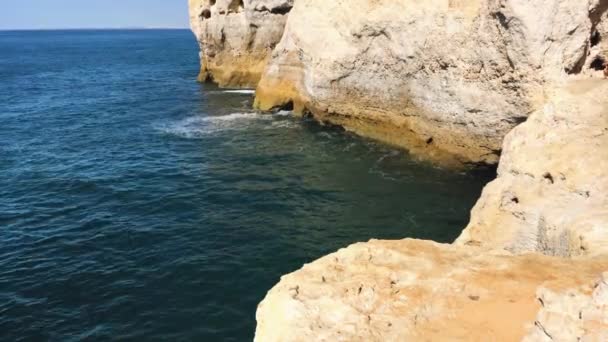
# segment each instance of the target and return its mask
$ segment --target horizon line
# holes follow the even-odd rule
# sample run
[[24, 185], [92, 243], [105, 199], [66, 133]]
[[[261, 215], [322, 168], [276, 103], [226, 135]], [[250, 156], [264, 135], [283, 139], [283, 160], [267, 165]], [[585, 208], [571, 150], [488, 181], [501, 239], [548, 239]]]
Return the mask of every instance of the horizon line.
[[157, 27], [77, 27], [55, 28], [0, 28], [0, 31], [58, 31], [81, 30], [189, 30], [189, 27], [164, 27], [161, 26]]

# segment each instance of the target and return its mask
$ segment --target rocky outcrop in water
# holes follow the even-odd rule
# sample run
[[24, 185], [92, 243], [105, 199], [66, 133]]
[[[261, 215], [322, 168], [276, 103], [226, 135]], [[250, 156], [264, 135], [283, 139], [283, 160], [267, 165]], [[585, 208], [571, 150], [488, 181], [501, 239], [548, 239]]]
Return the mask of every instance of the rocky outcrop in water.
[[245, 87], [254, 88], [257, 84], [266, 65], [268, 59], [272, 51], [281, 38], [287, 16], [293, 5], [293, 0], [189, 0], [190, 19], [191, 27], [200, 45], [201, 70], [199, 76], [201, 82], [211, 80], [223, 87]]

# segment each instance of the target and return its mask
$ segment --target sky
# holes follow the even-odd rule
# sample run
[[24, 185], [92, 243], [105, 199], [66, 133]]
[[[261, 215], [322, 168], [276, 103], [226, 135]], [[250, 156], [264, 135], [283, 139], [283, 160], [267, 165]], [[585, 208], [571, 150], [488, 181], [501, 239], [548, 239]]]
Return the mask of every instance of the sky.
[[188, 28], [188, 0], [182, 0], [0, 0], [0, 30], [25, 29], [95, 28]]

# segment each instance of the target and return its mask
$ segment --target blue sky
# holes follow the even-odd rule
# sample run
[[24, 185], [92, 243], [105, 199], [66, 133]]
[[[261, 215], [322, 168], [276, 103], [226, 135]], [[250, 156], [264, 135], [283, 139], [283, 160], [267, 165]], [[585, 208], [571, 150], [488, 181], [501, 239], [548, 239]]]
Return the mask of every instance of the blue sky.
[[133, 27], [155, 27], [188, 28], [188, 11], [187, 0], [0, 0], [0, 30], [13, 29], [46, 29], [69, 28], [110, 28]]

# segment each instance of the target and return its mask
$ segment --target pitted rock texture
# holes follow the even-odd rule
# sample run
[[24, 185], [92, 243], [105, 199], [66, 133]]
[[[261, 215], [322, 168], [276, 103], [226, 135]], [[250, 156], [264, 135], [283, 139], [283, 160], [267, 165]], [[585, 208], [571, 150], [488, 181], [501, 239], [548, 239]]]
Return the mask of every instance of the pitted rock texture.
[[600, 16], [601, 10], [601, 8], [592, 15], [599, 16], [600, 20], [593, 28], [592, 34], [590, 40], [590, 46], [584, 69], [585, 73], [592, 76], [601, 77], [602, 75], [603, 64], [608, 63], [608, 12], [604, 12], [604, 14]]
[[396, 145], [406, 147], [416, 155], [447, 164], [476, 163], [497, 163], [503, 138], [515, 126], [544, 104], [548, 84], [559, 83], [568, 76], [588, 73], [591, 46], [600, 46], [593, 38], [597, 31], [603, 31], [607, 0], [427, 0], [297, 0], [291, 12], [281, 41], [275, 49], [257, 89], [256, 106], [262, 110], [291, 105], [300, 113], [311, 114], [320, 121], [343, 126], [349, 130]]
[[497, 178], [485, 188], [480, 199], [473, 210], [470, 223], [456, 242], [459, 244], [473, 245], [491, 249], [504, 249], [514, 253], [534, 252], [565, 257], [598, 255], [608, 253], [608, 96], [608, 81], [600, 79], [587, 79], [573, 82], [550, 93], [548, 103], [532, 115], [527, 122], [517, 127], [506, 137]]
[[[291, 274], [284, 276], [260, 304], [257, 311], [258, 327], [256, 333], [256, 342], [321, 341], [520, 341], [525, 338], [529, 341], [544, 341], [536, 338], [540, 324], [550, 333], [564, 321], [576, 331], [575, 336], [586, 336], [591, 341], [602, 341], [606, 321], [605, 282], [593, 294], [593, 286], [598, 283], [601, 273], [608, 269], [608, 259], [572, 260], [536, 255], [518, 256], [482, 254], [475, 247], [447, 245], [415, 240], [389, 241], [373, 241], [356, 244], [320, 259]], [[570, 316], [554, 316], [554, 312], [564, 314], [559, 305], [566, 306], [567, 312], [576, 312], [576, 321], [569, 322]], [[562, 331], [553, 336], [571, 336]], [[583, 310], [582, 319], [578, 319], [578, 310]], [[576, 293], [578, 297], [571, 298], [570, 293]], [[570, 341], [558, 338], [553, 341]]]
[[578, 289], [572, 289], [558, 293], [541, 287], [538, 292], [538, 299], [542, 306], [537, 316], [532, 330], [523, 341], [528, 342], [574, 341], [591, 342], [608, 341], [608, 272], [606, 272], [594, 286], [584, 286]]
[[201, 70], [199, 76], [199, 81], [213, 81], [223, 87], [245, 87], [254, 88], [258, 82], [274, 47], [280, 41], [288, 14], [293, 5], [293, 0], [189, 0], [190, 19], [191, 27], [200, 45]]

